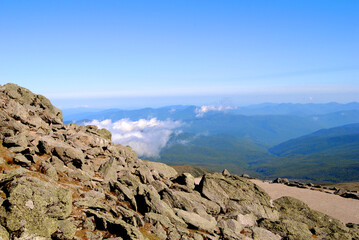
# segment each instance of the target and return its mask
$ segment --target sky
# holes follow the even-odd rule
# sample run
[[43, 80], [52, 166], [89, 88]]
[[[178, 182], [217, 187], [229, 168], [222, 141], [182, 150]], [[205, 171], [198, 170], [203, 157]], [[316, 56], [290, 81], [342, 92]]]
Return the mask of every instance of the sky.
[[244, 1], [178, 0], [164, 1], [79, 0], [75, 1], [1, 0], [0, 5], [0, 84], [12, 82], [48, 97], [54, 104], [63, 109], [76, 107], [103, 108], [126, 108], [155, 107], [178, 104], [248, 105], [264, 102], [346, 102], [359, 101], [359, 1], [309, 0], [275, 1], [259, 0]]

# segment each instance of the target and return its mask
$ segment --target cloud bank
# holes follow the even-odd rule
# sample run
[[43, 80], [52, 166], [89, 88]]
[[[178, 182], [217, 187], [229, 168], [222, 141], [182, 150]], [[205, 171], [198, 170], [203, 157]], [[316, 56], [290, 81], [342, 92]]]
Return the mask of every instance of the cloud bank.
[[147, 120], [145, 119], [141, 119], [137, 121], [132, 121], [128, 119], [122, 119], [118, 121], [113, 122], [109, 119], [101, 121], [95, 120], [90, 122], [86, 122], [85, 125], [95, 125], [100, 128], [105, 128], [109, 130], [112, 134], [112, 141], [123, 145], [127, 145], [131, 147], [136, 151], [139, 156], [148, 157], [159, 157], [160, 150], [165, 147], [171, 135], [178, 127], [182, 126], [182, 122], [178, 121], [173, 121], [169, 119], [165, 121], [161, 121], [154, 118]]
[[216, 107], [212, 105], [204, 105], [199, 108], [197, 108], [195, 109], [196, 117], [203, 117], [204, 114], [210, 111], [223, 111], [228, 110], [237, 109], [237, 107], [225, 106], [220, 106]]

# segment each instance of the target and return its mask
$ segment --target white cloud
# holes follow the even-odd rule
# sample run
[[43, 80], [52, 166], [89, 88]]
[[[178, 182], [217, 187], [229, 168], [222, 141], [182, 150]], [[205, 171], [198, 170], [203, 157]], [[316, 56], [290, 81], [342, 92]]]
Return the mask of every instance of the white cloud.
[[204, 105], [199, 108], [197, 108], [195, 109], [196, 117], [203, 117], [204, 114], [210, 111], [223, 111], [228, 110], [237, 109], [237, 107], [225, 106], [219, 105], [221, 106], [216, 107], [212, 105]]
[[182, 126], [182, 122], [178, 121], [173, 121], [169, 119], [165, 121], [160, 121], [155, 118], [147, 120], [145, 119], [141, 119], [137, 121], [132, 121], [128, 119], [122, 119], [118, 121], [114, 122], [108, 119], [102, 121], [94, 120], [90, 122], [86, 122], [85, 125], [95, 125], [101, 128], [105, 128], [109, 130], [112, 134], [112, 141], [123, 145], [127, 145], [132, 147], [136, 151], [139, 156], [150, 157], [158, 157], [161, 149], [166, 146], [171, 134], [175, 131], [176, 128]]

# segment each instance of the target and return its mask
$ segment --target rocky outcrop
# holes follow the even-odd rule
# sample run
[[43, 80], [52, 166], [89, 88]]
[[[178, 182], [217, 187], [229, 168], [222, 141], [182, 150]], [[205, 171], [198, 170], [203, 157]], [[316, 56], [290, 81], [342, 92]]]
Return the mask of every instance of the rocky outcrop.
[[46, 99], [14, 84], [8, 84], [0, 87], [0, 239], [169, 239], [173, 240], [188, 239], [259, 239], [357, 239], [359, 235], [357, 226], [348, 227], [324, 214], [314, 211], [298, 200], [290, 198], [282, 198], [273, 202], [263, 190], [243, 177], [232, 175], [228, 172], [204, 174], [199, 185], [195, 185], [193, 176], [188, 173], [177, 174], [176, 170], [162, 163], [157, 163], [140, 160], [131, 148], [112, 143], [110, 131], [93, 126], [63, 125], [61, 112]]
[[353, 190], [344, 189], [335, 187], [330, 187], [324, 186], [317, 184], [316, 185], [312, 183], [303, 183], [295, 181], [296, 182], [291, 182], [287, 179], [285, 179], [277, 178], [272, 181], [272, 183], [281, 183], [291, 187], [294, 187], [308, 189], [316, 191], [325, 192], [325, 193], [338, 195], [345, 198], [350, 198], [354, 199], [359, 200], [359, 195], [357, 191]]

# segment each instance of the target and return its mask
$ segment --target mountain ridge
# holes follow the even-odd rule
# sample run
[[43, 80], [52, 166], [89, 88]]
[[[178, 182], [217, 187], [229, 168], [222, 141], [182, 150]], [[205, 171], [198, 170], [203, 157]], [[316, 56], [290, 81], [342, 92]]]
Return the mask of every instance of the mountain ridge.
[[311, 209], [304, 203], [294, 198], [283, 197], [274, 201], [259, 187], [246, 179], [230, 174], [227, 170], [222, 173], [205, 174], [198, 185], [194, 184], [194, 179], [191, 174], [185, 173], [178, 175], [174, 169], [162, 163], [142, 161], [131, 148], [111, 143], [111, 133], [104, 129], [99, 129], [95, 126], [79, 126], [75, 124], [63, 125], [61, 112], [44, 97], [14, 84], [0, 85], [0, 155], [0, 239], [16, 239], [20, 240], [39, 239], [43, 240], [58, 239], [101, 239], [122, 240], [169, 239], [173, 240], [188, 239], [202, 240], [217, 239], [251, 239], [255, 240], [270, 239], [278, 240], [283, 238], [308, 239], [314, 238], [349, 239], [359, 238], [359, 230], [350, 225], [346, 226], [341, 222], [329, 216]]

